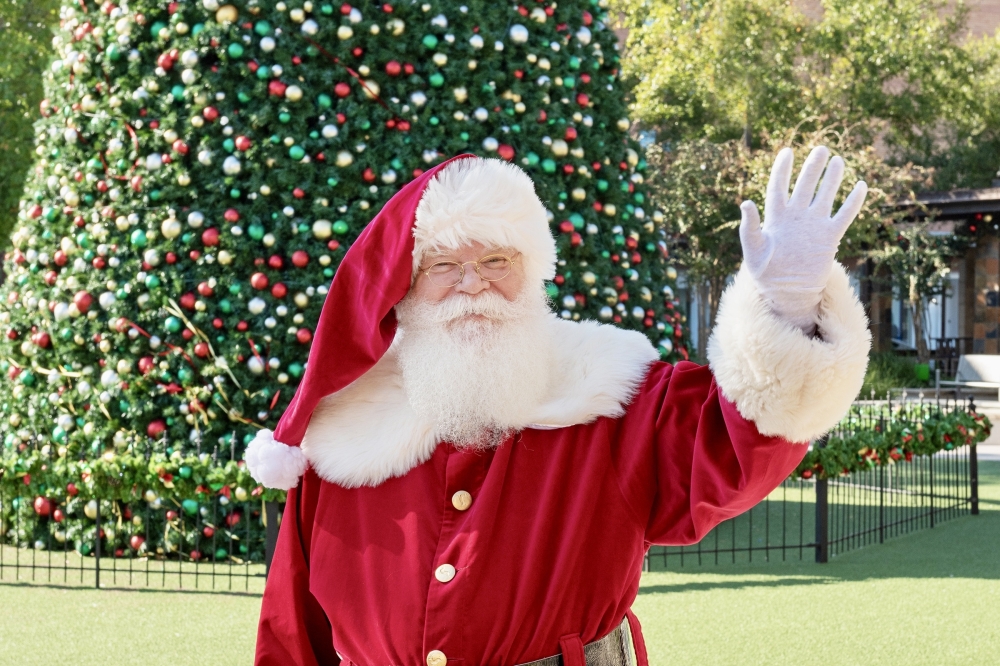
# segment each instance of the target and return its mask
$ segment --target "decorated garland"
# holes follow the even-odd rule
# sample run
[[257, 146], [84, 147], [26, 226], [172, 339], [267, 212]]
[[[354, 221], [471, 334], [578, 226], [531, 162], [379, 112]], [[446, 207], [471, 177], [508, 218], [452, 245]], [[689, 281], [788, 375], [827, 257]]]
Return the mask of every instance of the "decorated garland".
[[899, 461], [911, 462], [914, 456], [929, 456], [964, 445], [974, 446], [988, 438], [991, 428], [990, 420], [982, 414], [961, 411], [943, 412], [934, 411], [918, 417], [902, 412], [885, 421], [872, 421], [870, 428], [857, 430], [846, 436], [831, 435], [823, 447], [813, 446], [790, 478], [806, 479], [845, 476], [881, 465], [892, 465]]

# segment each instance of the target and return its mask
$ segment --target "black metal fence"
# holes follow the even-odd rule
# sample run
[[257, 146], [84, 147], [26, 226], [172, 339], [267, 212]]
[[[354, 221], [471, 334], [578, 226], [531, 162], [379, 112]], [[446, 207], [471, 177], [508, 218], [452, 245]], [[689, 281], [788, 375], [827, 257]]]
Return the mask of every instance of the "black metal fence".
[[222, 496], [198, 504], [101, 501], [94, 500], [34, 506], [33, 497], [0, 497], [0, 582], [28, 582], [106, 587], [152, 587], [214, 591], [261, 593], [277, 534], [281, 506], [273, 502], [248, 501], [238, 502]]
[[[875, 465], [862, 471], [831, 479], [788, 479], [756, 507], [717, 526], [697, 544], [686, 546], [653, 546], [646, 555], [644, 571], [690, 566], [800, 560], [828, 561], [832, 556], [920, 529], [933, 528], [937, 523], [967, 514], [978, 514], [978, 468], [975, 446], [961, 446], [929, 456], [914, 456], [891, 465]], [[974, 409], [974, 404], [958, 396], [911, 400], [904, 394], [899, 401], [859, 401], [833, 434], [845, 436], [868, 429], [882, 428], [894, 418], [918, 419], [934, 412]]]

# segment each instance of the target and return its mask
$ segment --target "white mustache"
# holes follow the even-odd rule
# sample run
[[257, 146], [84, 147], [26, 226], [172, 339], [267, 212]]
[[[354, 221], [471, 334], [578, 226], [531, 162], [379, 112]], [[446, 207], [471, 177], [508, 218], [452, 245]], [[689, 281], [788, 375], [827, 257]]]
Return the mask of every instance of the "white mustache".
[[467, 294], [456, 294], [427, 307], [421, 314], [425, 315], [428, 321], [437, 324], [447, 324], [472, 315], [479, 315], [495, 321], [508, 321], [520, 310], [517, 303], [509, 301], [497, 292], [482, 292], [474, 297]]

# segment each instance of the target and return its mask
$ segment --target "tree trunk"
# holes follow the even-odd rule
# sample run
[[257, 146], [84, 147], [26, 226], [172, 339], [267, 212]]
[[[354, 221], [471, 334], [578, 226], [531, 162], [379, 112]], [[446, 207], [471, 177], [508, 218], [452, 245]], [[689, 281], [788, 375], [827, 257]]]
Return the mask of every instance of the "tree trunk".
[[924, 330], [923, 314], [924, 314], [923, 300], [920, 294], [915, 290], [915, 280], [911, 279], [909, 295], [908, 300], [912, 319], [917, 352], [918, 363], [925, 364], [929, 362], [930, 355]]
[[745, 146], [748, 150], [752, 149], [752, 128], [749, 109], [746, 114], [745, 121], [744, 130], [742, 139]]

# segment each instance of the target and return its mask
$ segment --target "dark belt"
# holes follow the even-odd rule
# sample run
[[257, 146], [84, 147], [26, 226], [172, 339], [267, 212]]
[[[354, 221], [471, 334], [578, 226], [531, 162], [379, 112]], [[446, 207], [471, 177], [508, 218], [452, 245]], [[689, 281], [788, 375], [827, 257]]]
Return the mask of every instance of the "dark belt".
[[[631, 635], [627, 616], [620, 625], [604, 638], [584, 646], [584, 652], [587, 666], [634, 666], [635, 662], [632, 656]], [[521, 666], [565, 666], [562, 654], [549, 657], [519, 665]]]

